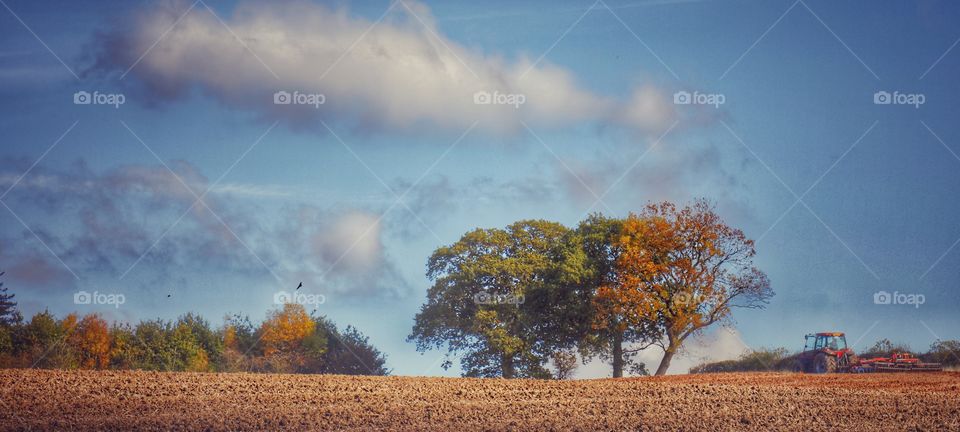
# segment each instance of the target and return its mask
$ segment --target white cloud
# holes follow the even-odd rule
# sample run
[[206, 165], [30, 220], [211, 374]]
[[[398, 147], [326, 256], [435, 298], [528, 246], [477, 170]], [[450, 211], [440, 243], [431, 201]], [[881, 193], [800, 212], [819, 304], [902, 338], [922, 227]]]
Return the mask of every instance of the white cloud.
[[[675, 116], [674, 108], [664, 93], [649, 85], [638, 87], [627, 100], [597, 94], [580, 87], [570, 71], [545, 61], [535, 66], [526, 57], [510, 60], [469, 49], [441, 34], [428, 8], [411, 0], [397, 4], [379, 24], [318, 5], [302, 3], [243, 3], [222, 23], [204, 7], [196, 7], [177, 22], [187, 5], [155, 9], [100, 38], [96, 69], [120, 73], [136, 63], [130, 74], [138, 78], [156, 97], [177, 98], [196, 88], [223, 103], [306, 128], [317, 128], [321, 119], [334, 118], [360, 128], [393, 130], [429, 127], [463, 130], [479, 119], [481, 128], [496, 133], [520, 130], [522, 121], [545, 127], [594, 122], [621, 125], [643, 132], [654, 133], [669, 127]], [[326, 101], [320, 106], [274, 105], [273, 93], [280, 90], [323, 93]], [[523, 94], [523, 105], [475, 104], [476, 91], [503, 94]]]
[[311, 240], [316, 255], [328, 266], [336, 266], [340, 269], [353, 272], [362, 272], [375, 270], [376, 266], [381, 262], [383, 254], [383, 245], [381, 241], [381, 221], [375, 214], [358, 211], [353, 211], [339, 216], [327, 226], [322, 227], [318, 232], [314, 234]]
[[355, 208], [336, 210], [323, 209], [310, 205], [300, 205], [294, 209], [288, 209], [283, 212], [290, 216], [285, 224], [273, 233], [274, 242], [285, 249], [282, 253], [285, 258], [281, 263], [281, 272], [323, 292], [347, 296], [363, 296], [382, 295], [392, 297], [406, 295], [409, 288], [389, 257], [383, 241], [385, 224], [377, 212]]

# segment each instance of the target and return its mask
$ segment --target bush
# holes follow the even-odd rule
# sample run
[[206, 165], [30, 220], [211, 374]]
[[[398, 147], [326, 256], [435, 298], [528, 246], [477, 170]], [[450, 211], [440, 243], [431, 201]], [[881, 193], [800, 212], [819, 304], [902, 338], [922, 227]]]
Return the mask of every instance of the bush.
[[884, 338], [884, 339], [879, 340], [868, 350], [862, 353], [858, 353], [859, 357], [864, 358], [891, 357], [893, 353], [909, 353], [914, 355], [918, 355], [910, 349], [910, 347], [902, 343], [893, 343], [889, 340]]
[[792, 370], [792, 364], [793, 356], [789, 354], [787, 350], [782, 348], [769, 349], [763, 348], [745, 353], [735, 360], [729, 360], [702, 364], [694, 367], [689, 370], [690, 374], [705, 373], [736, 372], [767, 371], [785, 371]]
[[929, 351], [920, 357], [925, 361], [941, 363], [944, 367], [956, 367], [960, 366], [960, 341], [956, 340], [939, 341], [939, 340], [932, 344]]

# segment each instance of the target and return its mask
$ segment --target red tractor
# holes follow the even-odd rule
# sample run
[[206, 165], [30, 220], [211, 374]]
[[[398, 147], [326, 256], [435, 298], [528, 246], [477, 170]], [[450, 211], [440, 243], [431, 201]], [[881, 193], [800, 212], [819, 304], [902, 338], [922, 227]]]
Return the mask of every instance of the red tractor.
[[852, 349], [848, 348], [844, 333], [838, 332], [822, 332], [824, 333], [809, 334], [805, 335], [805, 345], [803, 351], [797, 356], [796, 369], [803, 372], [814, 373], [832, 373], [849, 369], [851, 365], [860, 363]]
[[806, 341], [804, 350], [796, 356], [796, 364], [795, 369], [800, 372], [817, 373], [849, 372], [854, 373], [883, 372], [926, 372], [943, 370], [939, 363], [924, 363], [909, 353], [892, 353], [890, 357], [879, 357], [867, 359], [859, 358], [852, 349], [847, 347], [845, 336], [843, 332], [824, 332], [805, 335]]

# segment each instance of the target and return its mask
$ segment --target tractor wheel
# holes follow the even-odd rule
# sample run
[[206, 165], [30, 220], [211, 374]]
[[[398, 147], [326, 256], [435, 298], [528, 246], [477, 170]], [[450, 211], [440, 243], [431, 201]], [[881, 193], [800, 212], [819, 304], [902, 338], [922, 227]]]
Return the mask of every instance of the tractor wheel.
[[835, 373], [837, 370], [837, 361], [836, 357], [829, 355], [825, 353], [821, 353], [816, 356], [814, 363], [814, 367], [815, 373], [821, 374], [826, 373]]

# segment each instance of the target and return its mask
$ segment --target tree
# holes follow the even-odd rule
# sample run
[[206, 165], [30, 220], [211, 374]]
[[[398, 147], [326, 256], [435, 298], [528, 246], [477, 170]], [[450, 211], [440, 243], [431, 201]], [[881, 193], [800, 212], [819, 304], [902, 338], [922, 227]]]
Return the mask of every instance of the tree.
[[264, 354], [269, 356], [278, 352], [289, 352], [299, 347], [304, 339], [315, 331], [315, 326], [313, 320], [306, 312], [302, 305], [294, 303], [286, 303], [281, 310], [274, 310], [262, 324], [260, 330], [262, 335], [261, 340], [264, 346]]
[[173, 358], [173, 362], [170, 366], [172, 370], [196, 372], [205, 372], [210, 370], [209, 357], [207, 353], [203, 348], [197, 334], [195, 333], [192, 325], [181, 318], [178, 322], [173, 325], [167, 336], [168, 340], [167, 345], [170, 351], [169, 355]]
[[295, 372], [300, 371], [306, 367], [308, 362], [308, 353], [304, 352], [304, 342], [311, 339], [316, 330], [316, 323], [306, 312], [302, 305], [294, 303], [285, 303], [282, 309], [271, 312], [268, 317], [262, 324], [260, 330], [264, 356], [268, 363], [270, 369], [279, 372]]
[[[598, 355], [602, 359], [611, 361], [613, 378], [622, 377], [625, 368], [646, 372], [643, 363], [635, 364], [632, 356], [659, 338], [658, 329], [648, 321], [640, 320], [632, 322], [625, 318], [625, 311], [620, 310], [605, 290], [618, 283], [617, 261], [622, 253], [619, 241], [623, 227], [623, 219], [604, 217], [600, 214], [593, 214], [579, 224], [577, 231], [587, 262], [587, 275], [583, 280], [583, 292], [590, 300], [584, 304], [590, 307], [580, 310], [579, 315], [583, 319], [580, 323], [581, 334], [580, 343], [581, 354], [588, 358]], [[625, 344], [642, 344], [631, 348], [626, 348]]]
[[68, 344], [65, 343], [65, 339], [74, 328], [76, 324], [76, 316], [71, 314], [59, 321], [48, 310], [35, 314], [14, 336], [14, 345], [13, 354], [18, 358], [17, 365], [24, 367], [57, 368], [68, 368], [75, 367], [75, 362]]
[[133, 368], [148, 370], [175, 371], [180, 370], [182, 363], [178, 358], [177, 350], [172, 341], [170, 336], [173, 330], [169, 322], [158, 319], [139, 322], [133, 330], [131, 341], [131, 347], [133, 362]]
[[[13, 299], [16, 295], [8, 292], [8, 288], [0, 281], [0, 326], [9, 327], [20, 322], [22, 317], [16, 308], [17, 303]], [[0, 277], [4, 276], [6, 272], [0, 272]]]
[[78, 367], [86, 369], [106, 369], [110, 363], [111, 346], [109, 330], [107, 322], [95, 314], [88, 314], [81, 319], [68, 337], [68, 341], [78, 361]]
[[913, 353], [913, 352], [908, 345], [901, 343], [894, 343], [886, 338], [881, 338], [869, 349], [859, 355], [863, 358], [886, 357], [891, 357], [893, 353]]
[[386, 359], [383, 353], [369, 343], [369, 339], [352, 326], [347, 326], [343, 332], [339, 331], [334, 323], [324, 318], [319, 318], [317, 322], [318, 330], [315, 334], [327, 334], [328, 347], [324, 354], [324, 362], [323, 373], [351, 375], [387, 375], [391, 372], [385, 367]]
[[114, 323], [111, 327], [109, 332], [110, 348], [110, 361], [109, 368], [123, 370], [135, 368], [137, 360], [138, 351], [135, 344], [133, 331], [130, 325]]
[[330, 361], [328, 357], [332, 348], [329, 331], [324, 325], [324, 319], [311, 317], [315, 329], [301, 341], [301, 351], [304, 357], [304, 360], [299, 372], [306, 373], [326, 373], [327, 369], [330, 365]]
[[577, 368], [577, 357], [576, 352], [570, 351], [558, 351], [553, 354], [551, 361], [554, 371], [554, 378], [560, 380], [564, 380], [572, 378]]
[[[193, 336], [198, 346], [203, 352], [203, 356], [206, 356], [210, 366], [222, 364], [224, 345], [223, 337], [211, 328], [208, 321], [193, 313], [188, 313], [178, 318], [178, 325], [185, 326]], [[201, 356], [198, 352], [195, 356]]]
[[255, 351], [258, 340], [256, 328], [248, 316], [235, 315], [226, 317], [223, 332], [223, 342], [226, 349], [232, 349], [244, 353], [249, 353]]
[[924, 361], [941, 363], [942, 365], [956, 367], [960, 362], [960, 356], [957, 355], [960, 353], [960, 341], [956, 340], [939, 340], [939, 339], [932, 343], [930, 349], [926, 355], [924, 355]]
[[617, 242], [621, 254], [617, 261], [618, 278], [615, 283], [600, 290], [598, 297], [609, 305], [602, 314], [618, 314], [632, 327], [656, 326], [663, 336], [653, 343], [665, 351], [655, 375], [665, 375], [674, 356], [688, 337], [715, 323], [728, 321], [733, 308], [763, 308], [774, 295], [766, 275], [752, 264], [755, 253], [754, 242], [746, 238], [742, 231], [726, 226], [707, 201], [700, 200], [679, 210], [672, 203], [651, 204], [639, 215], [630, 215], [624, 222], [621, 235]]
[[[447, 346], [448, 355], [463, 353], [461, 364], [466, 376], [505, 377], [549, 377], [551, 373], [544, 366], [557, 347], [569, 344], [577, 323], [568, 312], [574, 309], [584, 261], [582, 250], [571, 241], [571, 231], [558, 223], [539, 220], [515, 222], [505, 229], [478, 229], [467, 233], [452, 245], [438, 248], [427, 261], [427, 277], [435, 282], [428, 291], [427, 300], [416, 316], [413, 330], [407, 341], [416, 341], [418, 351]], [[451, 366], [448, 360], [443, 367]]]

